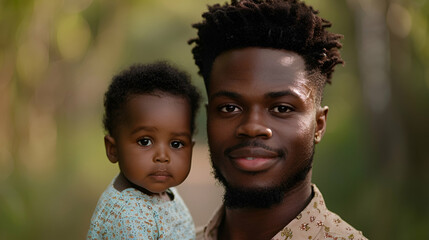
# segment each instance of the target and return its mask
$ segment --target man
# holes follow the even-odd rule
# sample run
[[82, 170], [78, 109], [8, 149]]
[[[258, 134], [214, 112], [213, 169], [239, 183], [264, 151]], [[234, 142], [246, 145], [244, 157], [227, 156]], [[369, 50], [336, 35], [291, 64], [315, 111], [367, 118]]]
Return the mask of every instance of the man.
[[208, 97], [207, 114], [208, 136], [211, 158], [215, 176], [225, 188], [224, 204], [217, 212], [203, 231], [197, 233], [197, 239], [252, 239], [366, 239], [363, 235], [326, 208], [322, 195], [311, 181], [311, 171], [315, 144], [321, 141], [326, 129], [328, 107], [322, 107], [321, 102], [324, 85], [330, 82], [334, 67], [343, 62], [339, 53], [341, 35], [330, 33], [326, 30], [331, 24], [317, 15], [317, 11], [297, 0], [234, 0], [229, 4], [209, 6], [208, 12], [204, 13], [202, 22], [193, 25], [198, 31], [198, 37], [188, 42], [195, 45], [193, 52], [195, 61], [204, 79]]

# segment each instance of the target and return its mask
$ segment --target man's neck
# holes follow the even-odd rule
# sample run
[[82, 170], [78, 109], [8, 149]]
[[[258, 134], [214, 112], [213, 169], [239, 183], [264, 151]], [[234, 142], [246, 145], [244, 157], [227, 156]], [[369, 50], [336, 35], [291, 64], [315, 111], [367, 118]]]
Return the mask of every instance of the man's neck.
[[260, 240], [258, 239], [265, 240], [270, 239], [273, 237], [296, 217], [308, 204], [312, 198], [311, 178], [308, 178], [286, 194], [282, 202], [269, 208], [263, 209], [246, 208], [236, 209], [226, 209], [225, 215], [219, 228], [218, 239], [245, 240], [245, 239]]

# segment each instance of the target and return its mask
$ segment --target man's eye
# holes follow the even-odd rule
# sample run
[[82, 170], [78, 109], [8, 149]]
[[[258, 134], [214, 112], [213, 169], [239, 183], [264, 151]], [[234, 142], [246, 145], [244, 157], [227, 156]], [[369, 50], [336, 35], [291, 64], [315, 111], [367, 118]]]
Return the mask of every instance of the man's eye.
[[240, 110], [239, 107], [238, 107], [234, 105], [228, 104], [229, 105], [224, 105], [219, 108], [220, 111], [223, 112], [236, 112]]
[[272, 108], [272, 111], [278, 113], [285, 113], [290, 112], [294, 109], [292, 107], [284, 105], [278, 105], [280, 106], [276, 106]]
[[138, 139], [137, 143], [142, 146], [148, 146], [152, 145], [152, 141], [151, 140], [147, 138], [144, 138], [139, 140]]
[[184, 144], [182, 142], [178, 141], [172, 141], [170, 144], [171, 147], [174, 148], [178, 148], [176, 149], [184, 147]]

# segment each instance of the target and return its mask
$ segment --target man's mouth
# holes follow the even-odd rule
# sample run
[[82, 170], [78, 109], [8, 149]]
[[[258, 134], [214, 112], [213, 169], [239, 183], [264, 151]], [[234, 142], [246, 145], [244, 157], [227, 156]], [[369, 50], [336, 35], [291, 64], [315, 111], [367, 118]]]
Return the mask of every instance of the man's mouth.
[[268, 169], [274, 165], [279, 158], [279, 154], [277, 152], [268, 150], [260, 147], [243, 147], [241, 148], [235, 149], [229, 152], [228, 156], [232, 161], [233, 165], [240, 170], [247, 172], [259, 172], [264, 171]]

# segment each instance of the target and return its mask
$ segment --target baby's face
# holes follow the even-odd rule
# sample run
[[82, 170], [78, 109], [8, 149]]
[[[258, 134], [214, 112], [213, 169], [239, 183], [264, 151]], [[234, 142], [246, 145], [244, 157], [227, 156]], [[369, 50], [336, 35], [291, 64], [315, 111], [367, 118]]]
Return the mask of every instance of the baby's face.
[[170, 187], [176, 186], [183, 182], [187, 176], [190, 170], [193, 144], [190, 125], [191, 119], [191, 111], [190, 106], [186, 99], [180, 97], [167, 94], [157, 95], [159, 96], [145, 94], [136, 96], [131, 98], [124, 109], [122, 119], [117, 129], [115, 140], [118, 160], [121, 171], [129, 181], [153, 193], [160, 193], [166, 190]]

